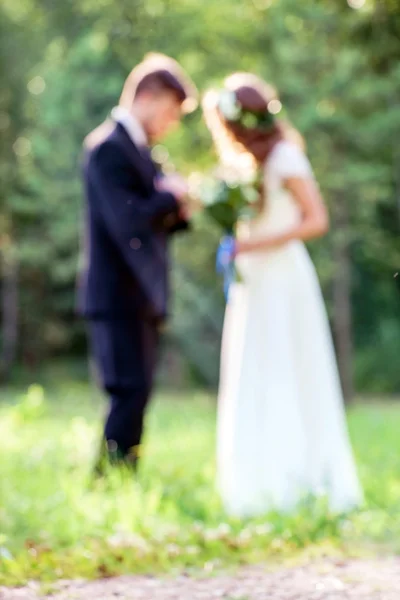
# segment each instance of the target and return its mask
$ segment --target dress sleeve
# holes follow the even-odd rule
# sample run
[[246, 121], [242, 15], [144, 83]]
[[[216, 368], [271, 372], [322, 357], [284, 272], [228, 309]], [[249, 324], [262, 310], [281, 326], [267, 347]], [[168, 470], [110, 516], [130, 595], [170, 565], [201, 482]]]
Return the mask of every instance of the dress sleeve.
[[300, 147], [299, 147], [294, 143], [288, 141], [284, 141], [278, 145], [274, 154], [272, 157], [273, 168], [281, 180], [292, 178], [314, 178], [312, 167], [307, 157]]

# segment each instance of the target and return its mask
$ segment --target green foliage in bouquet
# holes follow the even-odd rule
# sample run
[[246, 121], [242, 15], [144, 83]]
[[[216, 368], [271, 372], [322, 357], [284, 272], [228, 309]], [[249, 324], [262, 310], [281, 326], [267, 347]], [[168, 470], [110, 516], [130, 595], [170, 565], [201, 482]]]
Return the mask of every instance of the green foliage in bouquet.
[[209, 179], [202, 182], [199, 189], [199, 197], [204, 207], [205, 212], [211, 219], [217, 223], [226, 234], [233, 234], [236, 224], [240, 218], [252, 215], [259, 196], [259, 190], [256, 182], [251, 183], [229, 182], [223, 179]]

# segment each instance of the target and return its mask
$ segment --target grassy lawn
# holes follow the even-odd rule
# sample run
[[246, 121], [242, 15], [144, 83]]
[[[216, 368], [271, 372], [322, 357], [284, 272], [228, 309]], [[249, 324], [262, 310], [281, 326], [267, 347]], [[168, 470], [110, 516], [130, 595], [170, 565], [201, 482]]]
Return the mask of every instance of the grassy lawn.
[[270, 514], [256, 521], [242, 522], [229, 519], [224, 513], [214, 488], [215, 400], [197, 392], [179, 396], [160, 394], [153, 404], [148, 420], [146, 450], [139, 479], [135, 481], [117, 474], [105, 485], [89, 488], [89, 473], [100, 430], [104, 404], [98, 394], [85, 385], [68, 383], [43, 389], [33, 386], [27, 391], [2, 391], [0, 403], [0, 584], [17, 584], [33, 578], [45, 581], [56, 578], [105, 576], [125, 572], [150, 572], [201, 567], [209, 572], [218, 567], [306, 553], [355, 552], [359, 550], [400, 549], [400, 403], [372, 403], [356, 405], [350, 412], [349, 421], [367, 501], [364, 509], [356, 514], [332, 517], [322, 503], [308, 502], [293, 516]]

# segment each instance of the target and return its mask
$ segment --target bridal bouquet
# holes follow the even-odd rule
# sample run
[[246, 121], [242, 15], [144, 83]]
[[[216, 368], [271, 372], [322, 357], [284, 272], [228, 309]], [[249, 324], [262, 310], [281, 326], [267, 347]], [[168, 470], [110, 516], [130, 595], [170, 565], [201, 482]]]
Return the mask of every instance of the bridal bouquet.
[[225, 295], [227, 299], [230, 286], [238, 277], [233, 261], [235, 248], [234, 232], [237, 224], [240, 219], [251, 216], [254, 212], [255, 206], [259, 198], [259, 184], [256, 177], [248, 178], [239, 178], [237, 174], [230, 171], [223, 172], [219, 171], [212, 176], [205, 177], [200, 175], [192, 176], [191, 181], [191, 194], [199, 200], [205, 212], [222, 230], [224, 235], [221, 240], [217, 251], [216, 264], [217, 271], [223, 275]]
[[256, 179], [248, 180], [240, 179], [230, 173], [218, 172], [212, 176], [206, 176], [196, 175], [191, 178], [192, 195], [198, 198], [205, 212], [223, 231], [225, 235], [233, 236], [238, 220], [246, 216], [251, 215], [254, 211], [254, 207], [258, 200], [259, 196], [259, 192]]

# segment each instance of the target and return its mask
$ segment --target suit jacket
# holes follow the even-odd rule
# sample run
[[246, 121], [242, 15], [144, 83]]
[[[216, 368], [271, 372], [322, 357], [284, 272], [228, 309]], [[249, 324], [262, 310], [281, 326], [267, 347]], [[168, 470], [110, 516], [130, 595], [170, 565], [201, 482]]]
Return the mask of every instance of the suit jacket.
[[156, 167], [147, 148], [137, 148], [122, 125], [112, 123], [103, 128], [103, 134], [97, 134], [95, 142], [86, 148], [83, 173], [84, 177], [86, 203], [84, 249], [84, 265], [78, 286], [79, 311], [89, 319], [104, 319], [127, 318], [141, 312], [145, 318], [164, 320], [168, 310], [168, 238], [170, 234], [188, 228], [188, 223], [180, 218], [178, 202], [171, 193], [157, 191], [155, 187]]

